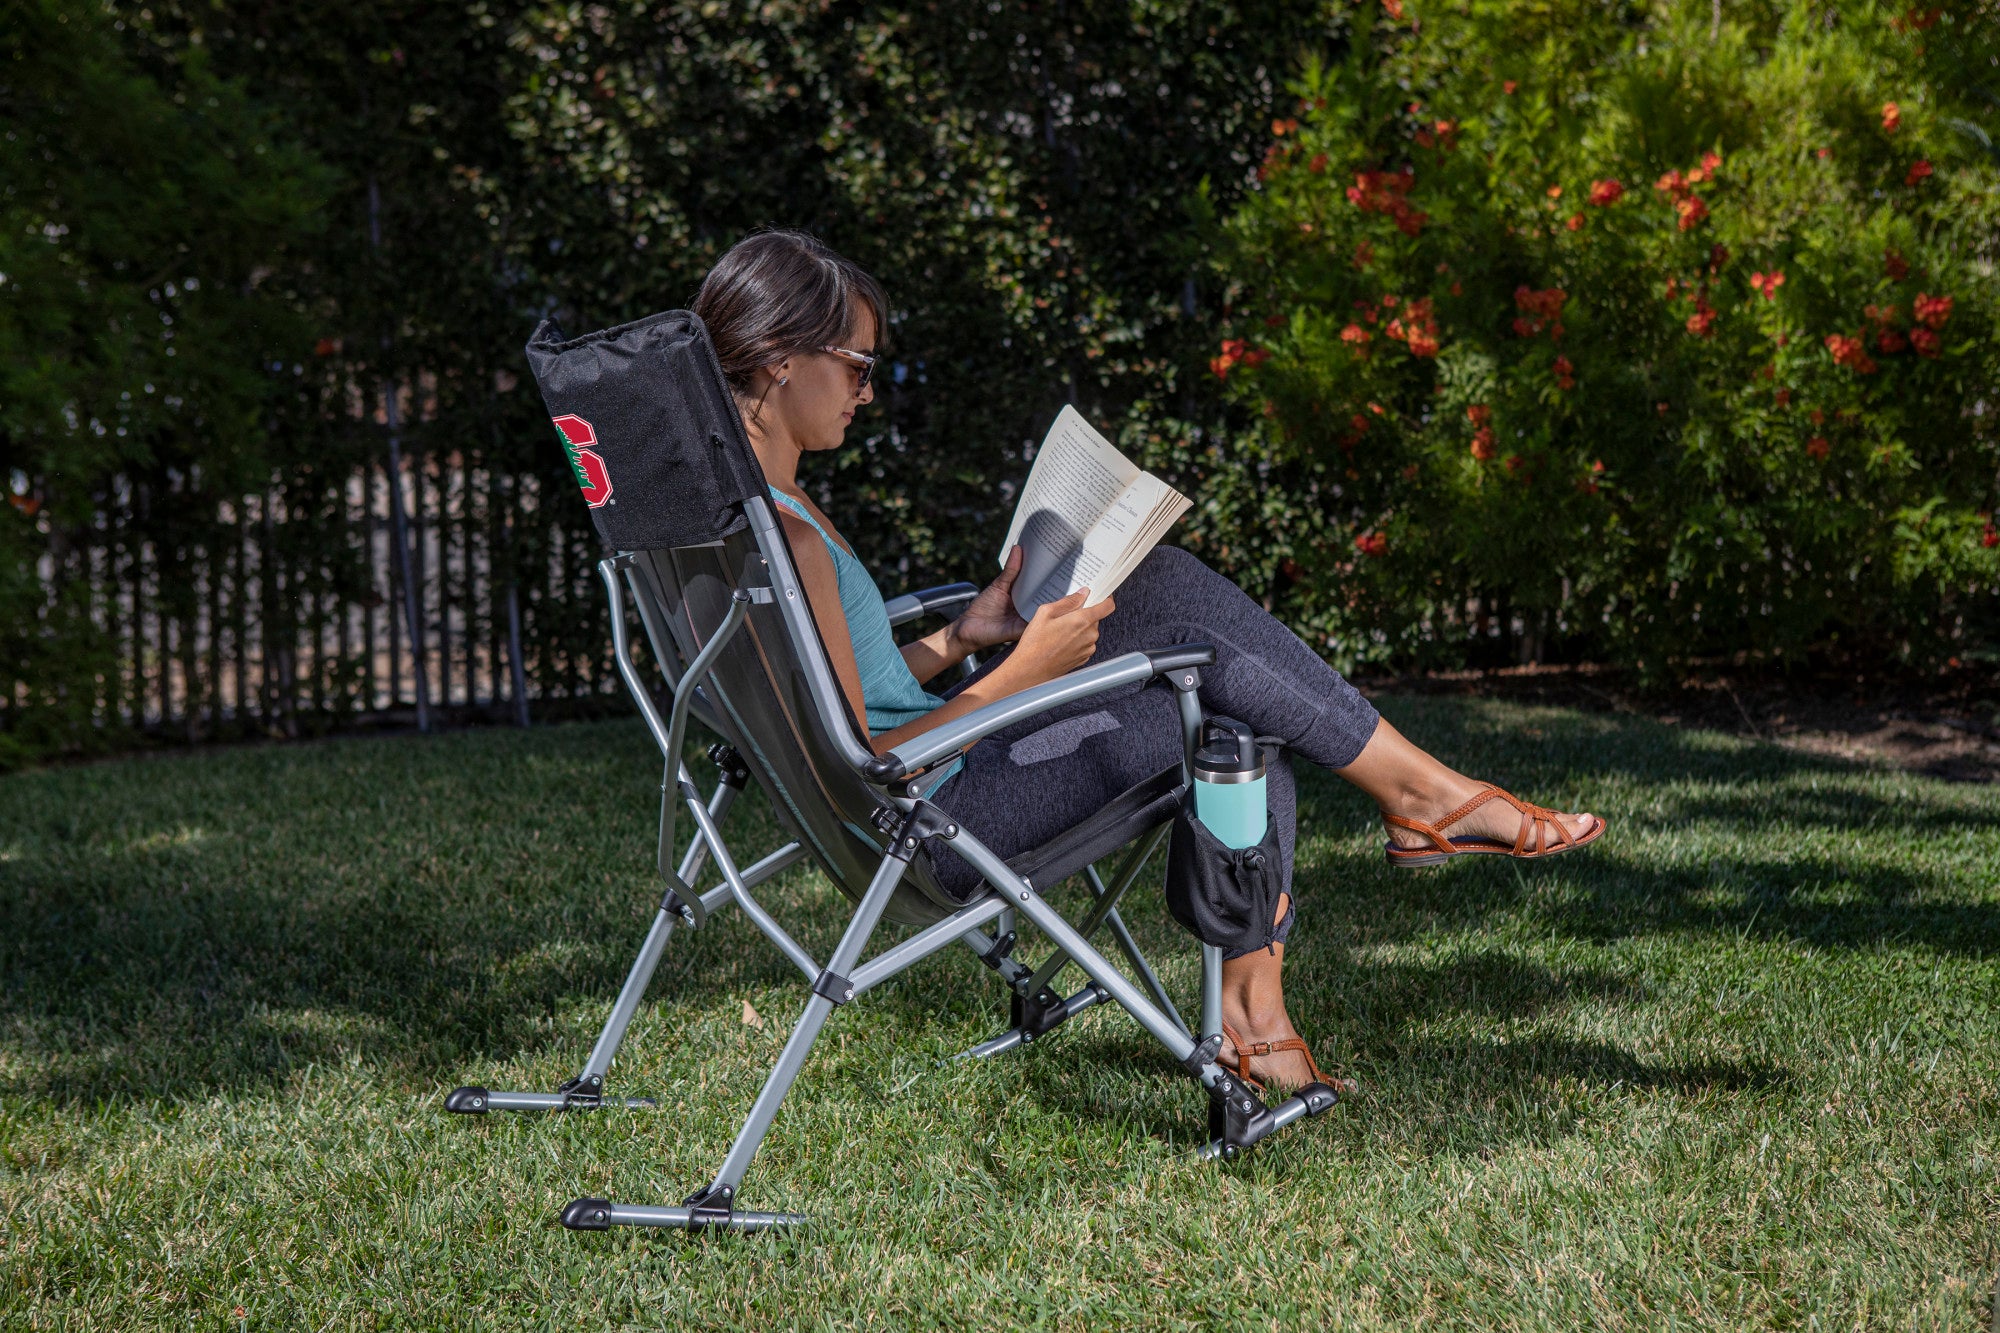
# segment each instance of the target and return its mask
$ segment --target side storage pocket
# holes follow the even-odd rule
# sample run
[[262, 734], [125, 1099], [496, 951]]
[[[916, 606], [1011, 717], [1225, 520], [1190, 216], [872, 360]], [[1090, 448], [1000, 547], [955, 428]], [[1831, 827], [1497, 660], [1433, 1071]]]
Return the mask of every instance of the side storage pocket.
[[1249, 951], [1270, 945], [1276, 924], [1273, 918], [1282, 889], [1275, 821], [1267, 817], [1267, 830], [1260, 844], [1235, 850], [1218, 840], [1194, 815], [1191, 793], [1176, 814], [1171, 834], [1165, 891], [1166, 903], [1175, 919], [1202, 942], [1233, 951]]

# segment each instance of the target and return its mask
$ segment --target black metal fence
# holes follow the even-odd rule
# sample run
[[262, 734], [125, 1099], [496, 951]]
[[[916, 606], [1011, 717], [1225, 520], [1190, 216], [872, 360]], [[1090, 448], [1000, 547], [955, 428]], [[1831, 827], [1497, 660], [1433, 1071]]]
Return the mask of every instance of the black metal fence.
[[[96, 645], [90, 667], [67, 674], [70, 723], [103, 737], [129, 731], [189, 741], [258, 734], [291, 736], [372, 724], [428, 726], [477, 720], [527, 722], [534, 713], [578, 713], [620, 706], [594, 562], [603, 554], [583, 507], [565, 482], [501, 466], [473, 451], [381, 447], [382, 436], [371, 431], [370, 447], [345, 453], [346, 463], [290, 468], [262, 491], [219, 497], [195, 470], [117, 477], [97, 501], [91, 522], [52, 532], [37, 568], [52, 639], [79, 631]], [[22, 685], [0, 694], [0, 730], [46, 703]]]

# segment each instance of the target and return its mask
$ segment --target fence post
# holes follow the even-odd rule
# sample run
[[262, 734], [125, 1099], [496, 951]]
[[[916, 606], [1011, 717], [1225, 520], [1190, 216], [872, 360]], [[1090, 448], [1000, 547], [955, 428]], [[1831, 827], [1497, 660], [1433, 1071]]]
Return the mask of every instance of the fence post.
[[[411, 657], [418, 730], [426, 733], [430, 730], [425, 649], [419, 593], [412, 574], [412, 563], [407, 538], [407, 522], [401, 490], [402, 469], [399, 412], [396, 381], [385, 377], [381, 382], [389, 459], [389, 494], [396, 565], [403, 589]], [[376, 178], [371, 171], [367, 181], [370, 240], [371, 250], [380, 251], [380, 199]], [[389, 340], [385, 333], [381, 342], [386, 353]]]

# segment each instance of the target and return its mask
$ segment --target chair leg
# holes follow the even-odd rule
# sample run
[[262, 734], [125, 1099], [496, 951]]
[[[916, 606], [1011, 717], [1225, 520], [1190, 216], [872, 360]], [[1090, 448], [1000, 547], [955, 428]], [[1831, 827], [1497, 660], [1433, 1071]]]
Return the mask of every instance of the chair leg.
[[[658, 1103], [649, 1097], [619, 1098], [603, 1096], [604, 1083], [616, 1054], [641, 1003], [671, 935], [684, 917], [662, 904], [582, 1070], [551, 1092], [490, 1091], [481, 1086], [461, 1086], [446, 1096], [445, 1109], [453, 1113], [475, 1115], [496, 1111], [559, 1111], [618, 1107], [630, 1109], [655, 1109]], [[744, 872], [753, 883], [776, 873], [804, 854], [798, 844], [791, 844]], [[689, 883], [699, 875], [710, 851], [706, 836], [694, 838], [679, 866], [681, 883]], [[725, 779], [716, 789], [705, 809], [718, 825], [743, 789]], [[727, 886], [701, 896], [704, 916], [729, 902]]]
[[[738, 1211], [733, 1205], [743, 1178], [832, 1011], [855, 994], [851, 976], [889, 900], [908, 867], [900, 835], [884, 859], [828, 963], [815, 982], [813, 992], [714, 1180], [676, 1207], [630, 1207], [595, 1198], [579, 1198], [566, 1207], [560, 1219], [566, 1227], [579, 1230], [603, 1230], [617, 1225], [755, 1230], [803, 1221], [800, 1215]], [[908, 844], [913, 853], [918, 840], [912, 839]]]
[[[1107, 961], [1065, 918], [969, 833], [961, 832], [954, 849], [997, 890], [1011, 897], [1018, 909], [1139, 1023], [1206, 1089], [1211, 1103], [1211, 1141], [1202, 1149], [1203, 1158], [1232, 1158], [1274, 1132], [1302, 1118], [1322, 1114], [1338, 1103], [1338, 1091], [1321, 1083], [1310, 1084], [1275, 1108], [1266, 1106], [1255, 1093], [1215, 1062], [1221, 1036], [1208, 1033], [1198, 1042], [1183, 1031]], [[1219, 1029], [1221, 950], [1204, 950], [1204, 1010], [1214, 1014]]]
[[[1030, 976], [1016, 963], [1011, 973], [1004, 966], [996, 965], [1013, 991], [1009, 1029], [960, 1053], [958, 1059], [978, 1059], [1012, 1050], [1046, 1034], [1077, 1013], [1109, 997], [1092, 983], [1063, 999], [1049, 985], [1070, 960], [1067, 952], [1059, 948]], [[1170, 830], [1163, 824], [1136, 846], [1107, 887], [1094, 866], [1086, 867], [1083, 873], [1096, 901], [1091, 914], [1075, 930], [1088, 940], [1100, 926], [1108, 926], [1154, 1003], [1160, 1007], [1184, 1035], [1189, 1035], [1187, 1026], [1117, 912], [1117, 905]]]

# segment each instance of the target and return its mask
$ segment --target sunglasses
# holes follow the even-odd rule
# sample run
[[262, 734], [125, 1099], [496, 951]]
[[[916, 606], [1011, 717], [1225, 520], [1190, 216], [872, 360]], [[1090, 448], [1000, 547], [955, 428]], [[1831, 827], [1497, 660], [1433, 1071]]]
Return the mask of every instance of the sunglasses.
[[819, 350], [848, 362], [857, 371], [856, 392], [868, 386], [877, 360], [876, 356], [832, 345], [823, 345]]

